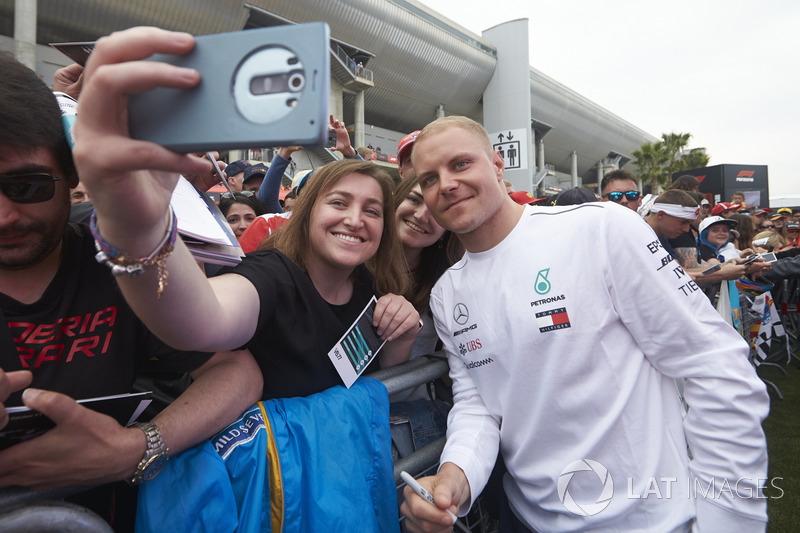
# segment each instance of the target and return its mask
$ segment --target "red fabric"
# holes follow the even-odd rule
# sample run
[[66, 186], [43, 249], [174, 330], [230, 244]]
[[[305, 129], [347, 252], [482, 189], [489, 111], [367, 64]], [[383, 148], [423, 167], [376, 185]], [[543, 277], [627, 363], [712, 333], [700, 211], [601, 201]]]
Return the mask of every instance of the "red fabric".
[[279, 228], [288, 222], [288, 216], [282, 216], [286, 214], [269, 214], [257, 217], [247, 228], [243, 233], [239, 239], [239, 244], [245, 253], [256, 251], [261, 242]]

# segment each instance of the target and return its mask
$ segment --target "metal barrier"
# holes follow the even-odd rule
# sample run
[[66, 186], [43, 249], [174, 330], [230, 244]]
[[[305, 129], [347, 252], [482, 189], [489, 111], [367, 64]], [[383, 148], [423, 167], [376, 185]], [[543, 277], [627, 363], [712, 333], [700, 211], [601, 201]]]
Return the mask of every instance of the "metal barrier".
[[[444, 353], [440, 351], [425, 357], [419, 357], [406, 363], [378, 371], [369, 376], [380, 380], [386, 387], [390, 395], [401, 391], [408, 390], [446, 375], [449, 370]], [[402, 501], [402, 492], [405, 485], [400, 478], [400, 472], [405, 471], [416, 478], [435, 474], [446, 441], [444, 437], [417, 450], [405, 457], [397, 459], [394, 464], [394, 476], [398, 494], [398, 502]], [[469, 514], [461, 521], [474, 533], [498, 533], [496, 521], [489, 516], [482, 496], [479, 496]], [[401, 531], [405, 532], [405, 518], [401, 516], [399, 520]]]
[[[429, 356], [418, 357], [408, 362], [375, 372], [369, 376], [381, 381], [385, 385], [390, 396], [395, 393], [414, 388], [434, 380], [447, 374], [449, 370], [448, 364], [444, 358], [444, 352], [439, 351]], [[433, 467], [438, 466], [438, 462], [445, 443], [446, 438], [442, 438], [396, 461], [394, 465], [394, 473], [395, 483], [400, 485], [400, 472], [404, 470], [415, 477]]]
[[[371, 377], [380, 380], [386, 387], [390, 396], [396, 393], [414, 388], [448, 374], [449, 367], [444, 357], [444, 352], [440, 351], [428, 356], [421, 356], [402, 364], [380, 370], [369, 375]], [[394, 471], [395, 483], [399, 482], [399, 472], [404, 470], [415, 476], [422, 472], [431, 464], [437, 464], [446, 439], [442, 438], [396, 461]]]
[[398, 392], [416, 387], [447, 374], [449, 370], [443, 351], [438, 351], [429, 357], [425, 356], [415, 358], [405, 363], [377, 371], [369, 376], [381, 381], [386, 387], [390, 396]]

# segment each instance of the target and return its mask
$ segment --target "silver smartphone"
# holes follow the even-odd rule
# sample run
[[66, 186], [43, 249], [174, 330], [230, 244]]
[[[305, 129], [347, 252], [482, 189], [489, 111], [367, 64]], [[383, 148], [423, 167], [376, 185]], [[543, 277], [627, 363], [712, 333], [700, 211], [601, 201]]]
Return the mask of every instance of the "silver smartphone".
[[201, 73], [202, 81], [192, 89], [159, 88], [131, 96], [129, 102], [129, 125], [132, 138], [151, 141], [178, 152], [203, 152], [211, 150], [297, 145], [322, 145], [326, 142], [330, 83], [329, 26], [322, 22], [255, 29], [196, 37], [194, 49], [182, 56], [157, 54], [148, 59], [195, 69]]
[[331, 149], [335, 149], [337, 142], [337, 135], [336, 130], [332, 129], [328, 129], [327, 134], [327, 141], [325, 146]]

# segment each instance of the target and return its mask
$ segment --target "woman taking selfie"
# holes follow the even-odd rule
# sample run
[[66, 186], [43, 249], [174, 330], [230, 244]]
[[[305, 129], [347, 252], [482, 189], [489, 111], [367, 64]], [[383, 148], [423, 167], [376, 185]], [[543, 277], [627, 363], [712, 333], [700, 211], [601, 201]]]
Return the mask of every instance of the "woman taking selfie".
[[[320, 169], [297, 202], [293, 217], [273, 238], [272, 249], [251, 253], [238, 265], [209, 280], [199, 276], [191, 256], [178, 239], [174, 251], [166, 256], [163, 270], [149, 267], [141, 277], [119, 277], [127, 297], [164, 341], [173, 345], [215, 351], [217, 346], [249, 346], [265, 377], [263, 398], [307, 396], [343, 382], [327, 355], [374, 295], [379, 296], [373, 319], [378, 335], [387, 341], [371, 370], [407, 361], [419, 326], [419, 313], [400, 295], [406, 291], [406, 279], [391, 199], [392, 179], [377, 166], [357, 160], [347, 160], [330, 164]], [[99, 218], [96, 224], [98, 241], [104, 241], [115, 217]], [[158, 215], [154, 224], [164, 243], [164, 215]], [[166, 214], [168, 205], [160, 207]], [[140, 209], [146, 212], [152, 205]]]

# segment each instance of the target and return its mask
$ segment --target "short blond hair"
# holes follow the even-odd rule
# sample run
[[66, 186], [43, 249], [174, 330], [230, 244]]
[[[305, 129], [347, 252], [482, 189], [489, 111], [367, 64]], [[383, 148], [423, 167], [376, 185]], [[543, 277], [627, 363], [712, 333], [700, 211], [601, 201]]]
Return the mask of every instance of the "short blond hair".
[[411, 155], [412, 163], [414, 158], [414, 152], [418, 150], [419, 145], [431, 136], [446, 130], [456, 127], [474, 134], [481, 142], [487, 154], [491, 157], [495, 153], [487, 131], [481, 124], [465, 116], [448, 116], [437, 119], [425, 126], [416, 138], [414, 151]]

